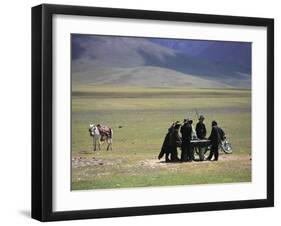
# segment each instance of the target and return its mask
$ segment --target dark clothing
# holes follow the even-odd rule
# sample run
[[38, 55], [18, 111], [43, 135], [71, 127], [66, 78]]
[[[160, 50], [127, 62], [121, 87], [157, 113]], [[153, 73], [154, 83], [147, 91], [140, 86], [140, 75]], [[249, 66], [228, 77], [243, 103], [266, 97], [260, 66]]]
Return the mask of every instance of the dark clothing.
[[193, 161], [194, 159], [194, 147], [192, 147], [191, 143], [188, 143], [187, 148], [187, 154], [188, 158], [187, 161]]
[[218, 126], [214, 126], [213, 125], [212, 130], [210, 137], [208, 138], [211, 142], [211, 147], [210, 154], [208, 158], [208, 160], [211, 160], [214, 154], [214, 156], [216, 161], [218, 160], [219, 154], [219, 148], [222, 140], [223, 141], [225, 138], [225, 134], [223, 130], [219, 127]]
[[181, 157], [181, 161], [192, 161], [194, 158], [194, 154], [192, 146], [191, 148], [191, 143], [189, 142], [182, 142], [181, 150], [182, 148]]
[[219, 127], [218, 128], [218, 132], [220, 136], [220, 140], [223, 141], [225, 140], [225, 134], [223, 130]]
[[164, 155], [165, 153], [165, 158], [166, 162], [170, 161], [169, 155], [171, 154], [170, 139], [171, 134], [173, 130], [174, 125], [171, 125], [169, 129], [168, 128], [168, 133], [166, 135], [163, 143], [162, 146], [161, 150], [158, 156], [158, 159], [161, 159]]
[[[196, 134], [198, 139], [205, 139], [206, 137], [206, 135], [207, 131], [204, 123], [199, 121], [196, 125]], [[204, 150], [205, 152], [204, 148], [203, 148], [200, 146], [198, 147], [199, 151], [199, 157], [200, 161], [203, 161], [204, 159]]]
[[192, 147], [191, 149], [191, 144], [190, 142], [192, 138], [192, 127], [189, 123], [185, 123], [181, 128], [180, 130], [182, 137], [182, 144], [181, 149], [182, 147], [181, 160], [184, 161], [190, 161], [194, 159], [193, 152]]
[[178, 158], [177, 147], [180, 147], [181, 145], [181, 138], [179, 136], [178, 131], [177, 129], [173, 129], [173, 130], [170, 135], [169, 138], [169, 143], [171, 155], [171, 159], [172, 161], [176, 161], [180, 160]]
[[170, 160], [174, 162], [175, 161], [179, 161], [177, 149], [177, 147], [173, 146], [169, 147], [172, 149], [170, 149], [171, 153], [171, 159]]
[[218, 146], [220, 144], [221, 140], [220, 131], [219, 133], [219, 128], [217, 126], [213, 126], [212, 129], [211, 133], [208, 139], [210, 140], [211, 144], [212, 145], [216, 145]]
[[205, 124], [202, 122], [198, 122], [196, 125], [196, 134], [199, 140], [200, 139], [204, 139], [206, 136], [207, 131], [206, 130]]
[[185, 123], [181, 128], [180, 131], [182, 136], [182, 140], [185, 141], [186, 141], [190, 142], [192, 138], [192, 127], [189, 123]]
[[212, 159], [213, 155], [214, 155], [216, 161], [217, 161], [219, 156], [218, 145], [212, 145], [210, 151], [210, 153], [207, 159], [210, 160]]
[[166, 155], [166, 161], [169, 160], [170, 149], [169, 146], [170, 132], [168, 132], [165, 137], [164, 142], [163, 142], [161, 150], [158, 156], [158, 159], [161, 159], [164, 155], [165, 153]]
[[219, 154], [218, 148], [221, 142], [221, 136], [220, 133], [222, 132], [218, 130], [220, 129], [216, 126], [213, 126], [212, 129], [211, 133], [208, 139], [210, 140], [211, 146], [210, 154], [208, 158], [208, 160], [211, 160], [214, 154], [215, 157], [215, 160], [218, 160]]
[[175, 147], [177, 147], [181, 145], [181, 139], [178, 133], [178, 130], [174, 129], [170, 134], [169, 139], [169, 145]]

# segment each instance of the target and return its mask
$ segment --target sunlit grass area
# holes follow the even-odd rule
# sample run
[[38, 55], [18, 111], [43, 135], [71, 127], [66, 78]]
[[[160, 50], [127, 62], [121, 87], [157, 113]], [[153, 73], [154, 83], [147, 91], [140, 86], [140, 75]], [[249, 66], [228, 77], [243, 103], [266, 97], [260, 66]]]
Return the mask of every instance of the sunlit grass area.
[[[72, 101], [72, 190], [87, 189], [115, 188], [128, 187], [163, 186], [194, 184], [242, 182], [251, 182], [251, 90], [227, 89], [201, 89], [179, 88], [151, 88], [83, 85], [74, 83]], [[197, 120], [195, 109], [206, 116], [205, 122], [209, 135], [211, 128], [211, 121], [215, 119], [224, 130], [232, 145], [234, 150], [233, 154], [221, 154], [219, 162], [169, 163], [163, 163], [157, 159], [164, 137], [170, 124], [175, 120], [182, 120], [187, 117], [193, 118], [195, 124]], [[105, 144], [100, 151], [93, 152], [92, 139], [88, 131], [89, 122], [105, 124], [111, 127], [114, 131], [112, 151], [105, 151]]]

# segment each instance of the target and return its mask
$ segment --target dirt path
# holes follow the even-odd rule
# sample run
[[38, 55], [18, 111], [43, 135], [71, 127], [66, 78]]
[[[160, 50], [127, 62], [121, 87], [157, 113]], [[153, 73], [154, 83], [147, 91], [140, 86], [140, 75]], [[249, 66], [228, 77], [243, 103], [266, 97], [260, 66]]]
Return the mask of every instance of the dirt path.
[[[75, 168], [90, 166], [111, 166], [124, 163], [124, 159], [107, 159], [92, 157], [76, 157], [72, 158], [72, 167]], [[181, 165], [196, 165], [209, 164], [213, 162], [214, 161], [193, 161], [192, 163], [188, 162], [183, 163], [179, 162], [173, 163], [166, 163], [165, 161], [156, 159], [146, 159], [138, 161], [135, 162], [135, 166], [139, 166], [151, 168], [173, 168], [177, 167]], [[229, 155], [223, 154], [225, 155], [220, 155], [218, 163], [220, 162], [243, 161], [251, 161], [251, 157], [247, 155], [239, 155], [227, 154]]]
[[[172, 167], [170, 168], [176, 167], [179, 165], [196, 165], [209, 164], [215, 161], [202, 161], [184, 162], [175, 162], [177, 163], [169, 162], [167, 164], [167, 162], [155, 159], [148, 159], [140, 161], [141, 165], [146, 166], [153, 168], [158, 167]], [[251, 157], [249, 156], [244, 156], [238, 155], [238, 156], [230, 154], [226, 155], [220, 155], [218, 163], [221, 162], [241, 161], [251, 161]]]

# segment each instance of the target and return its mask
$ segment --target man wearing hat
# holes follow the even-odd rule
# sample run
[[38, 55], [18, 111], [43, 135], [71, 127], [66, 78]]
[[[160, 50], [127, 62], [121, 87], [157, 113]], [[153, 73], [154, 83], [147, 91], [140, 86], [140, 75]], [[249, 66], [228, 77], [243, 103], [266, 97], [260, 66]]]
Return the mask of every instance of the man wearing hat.
[[205, 124], [203, 123], [205, 118], [204, 117], [203, 115], [200, 115], [198, 123], [196, 125], [196, 134], [199, 140], [200, 139], [205, 139], [207, 131], [206, 130]]
[[211, 148], [209, 157], [206, 159], [210, 161], [214, 154], [215, 159], [213, 160], [218, 161], [219, 153], [218, 149], [221, 141], [221, 137], [217, 122], [216, 121], [212, 121], [212, 130], [210, 135], [208, 139], [211, 141]]
[[178, 149], [176, 148], [181, 146], [181, 138], [179, 136], [179, 129], [181, 125], [179, 121], [176, 121], [174, 124], [174, 126], [170, 134], [169, 144], [170, 148], [171, 156], [171, 161], [179, 161], [177, 150]]
[[191, 120], [187, 119], [184, 119], [184, 123], [180, 130], [182, 138], [182, 147], [181, 145], [182, 150], [181, 157], [181, 161], [191, 161], [193, 160], [193, 156], [191, 152], [191, 147], [192, 131]]
[[[204, 123], [203, 123], [205, 118], [203, 117], [205, 116], [201, 115], [200, 116], [198, 120], [200, 121], [196, 124], [196, 134], [198, 139], [205, 139], [207, 131]], [[204, 159], [204, 149], [199, 146], [199, 155], [200, 161], [203, 161]]]
[[164, 155], [165, 153], [165, 161], [167, 162], [171, 161], [170, 154], [171, 156], [171, 149], [169, 145], [171, 133], [173, 132], [174, 127], [175, 123], [171, 123], [173, 124], [168, 128], [168, 131], [166, 135], [160, 152], [158, 156], [159, 161]]

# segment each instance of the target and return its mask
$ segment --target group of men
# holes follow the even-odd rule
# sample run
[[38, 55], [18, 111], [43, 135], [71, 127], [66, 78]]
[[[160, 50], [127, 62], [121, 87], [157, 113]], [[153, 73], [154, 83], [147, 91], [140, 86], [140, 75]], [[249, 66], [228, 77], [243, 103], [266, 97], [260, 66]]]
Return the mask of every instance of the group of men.
[[[190, 142], [194, 139], [199, 140], [209, 140], [211, 146], [209, 155], [207, 160], [211, 161], [214, 155], [214, 161], [218, 161], [219, 155], [219, 146], [221, 141], [225, 139], [225, 135], [223, 130], [219, 127], [216, 121], [212, 121], [212, 128], [210, 136], [206, 139], [207, 131], [204, 122], [205, 117], [201, 115], [198, 120], [195, 130], [195, 134], [194, 134], [192, 126], [193, 121], [190, 119], [184, 119], [183, 125], [178, 121], [172, 124], [168, 130], [165, 139], [158, 157], [160, 160], [165, 154], [165, 158], [166, 162], [179, 162], [177, 161], [186, 162], [190, 162], [194, 160], [194, 149]], [[204, 161], [204, 151], [199, 150], [199, 157], [200, 161]], [[181, 154], [179, 159], [177, 149], [179, 147], [181, 147]], [[179, 134], [180, 131], [181, 137]], [[200, 145], [199, 149], [201, 149]]]

